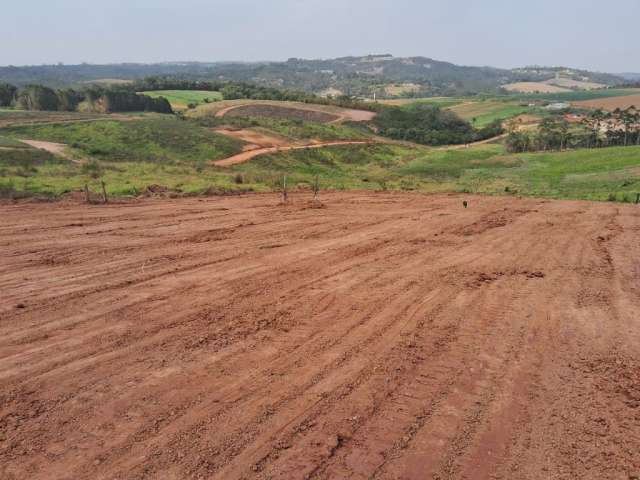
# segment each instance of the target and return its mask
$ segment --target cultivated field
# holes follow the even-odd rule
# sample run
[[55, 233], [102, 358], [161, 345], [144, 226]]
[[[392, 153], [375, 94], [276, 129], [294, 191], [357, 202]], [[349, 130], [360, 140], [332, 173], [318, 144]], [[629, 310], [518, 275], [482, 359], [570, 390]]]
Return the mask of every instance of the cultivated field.
[[517, 103], [506, 102], [498, 100], [485, 100], [481, 101], [474, 101], [464, 102], [447, 108], [462, 118], [471, 122], [476, 128], [481, 128], [491, 123], [496, 120], [503, 120], [521, 115], [531, 111], [530, 107], [518, 105]]
[[640, 95], [640, 89], [629, 88], [627, 89], [606, 89], [590, 90], [570, 91], [558, 93], [523, 94], [513, 96], [521, 101], [534, 100], [542, 100], [552, 102], [572, 102], [586, 100], [591, 100], [615, 97], [620, 97], [634, 95]]
[[541, 82], [519, 82], [501, 86], [506, 90], [511, 92], [528, 93], [556, 93], [567, 92], [571, 91], [570, 89], [549, 84]]
[[164, 201], [145, 201], [92, 207], [71, 202], [1, 205], [0, 331], [0, 478], [7, 479], [332, 479], [498, 478], [503, 479], [630, 479], [640, 470], [638, 412], [640, 401], [640, 243], [640, 211], [633, 205], [490, 197], [355, 193], [321, 193], [321, 206], [297, 194], [283, 207], [277, 194]]
[[626, 109], [632, 106], [634, 106], [640, 110], [640, 94], [634, 95], [619, 97], [605, 98], [572, 102], [572, 105], [581, 108], [601, 109], [603, 110], [612, 111], [618, 108], [622, 109]]
[[443, 108], [444, 108], [459, 104], [470, 100], [463, 97], [426, 97], [424, 98], [412, 98], [390, 99], [377, 100], [377, 103], [394, 106], [409, 106], [414, 104], [425, 103], [434, 105]]
[[568, 78], [553, 78], [542, 83], [571, 89], [590, 90], [600, 89], [606, 87], [606, 85], [598, 83], [585, 81], [581, 81], [575, 80]]

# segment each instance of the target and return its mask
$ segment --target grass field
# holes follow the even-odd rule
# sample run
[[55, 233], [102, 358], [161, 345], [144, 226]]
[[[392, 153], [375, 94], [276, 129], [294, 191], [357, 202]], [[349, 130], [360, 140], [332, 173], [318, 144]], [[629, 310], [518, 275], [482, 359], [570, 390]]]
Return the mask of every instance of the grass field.
[[405, 109], [410, 109], [420, 104], [427, 104], [436, 106], [442, 109], [449, 109], [464, 119], [471, 122], [474, 127], [481, 128], [489, 124], [495, 120], [503, 120], [517, 116], [526, 113], [533, 113], [536, 109], [532, 109], [531, 107], [518, 105], [518, 102], [508, 97], [432, 97], [434, 98], [414, 99], [406, 99], [401, 102], [385, 101], [384, 104], [399, 106]]
[[385, 188], [437, 192], [451, 191], [493, 194], [513, 194], [556, 198], [631, 201], [640, 190], [640, 148], [634, 147], [535, 154], [506, 154], [501, 145], [486, 145], [472, 149], [417, 151], [398, 146], [376, 146], [363, 147], [339, 147], [322, 150], [299, 151], [259, 158], [251, 162], [235, 167], [234, 171], [244, 172], [248, 179], [260, 178], [270, 171], [288, 175], [293, 183], [311, 183], [314, 175], [319, 175], [324, 186], [335, 188]]
[[481, 128], [491, 123], [496, 120], [503, 120], [523, 114], [530, 113], [534, 111], [531, 107], [523, 106], [513, 103], [491, 100], [482, 100], [482, 101], [463, 103], [454, 106], [449, 109], [457, 114], [464, 119], [472, 122], [474, 127]]
[[187, 109], [189, 104], [193, 104], [198, 105], [206, 103], [207, 99], [213, 102], [222, 100], [222, 96], [221, 92], [205, 91], [169, 90], [164, 90], [160, 91], [155, 91], [139, 92], [145, 95], [156, 98], [159, 97], [163, 97], [167, 99], [175, 110]]
[[88, 122], [15, 127], [2, 130], [0, 134], [10, 137], [48, 141], [66, 144], [81, 158], [88, 157], [114, 162], [139, 161], [157, 163], [177, 163], [205, 161], [223, 158], [239, 152], [241, 148], [241, 142], [219, 135], [204, 127], [170, 117], [127, 121], [118, 121], [108, 120], [96, 122]]

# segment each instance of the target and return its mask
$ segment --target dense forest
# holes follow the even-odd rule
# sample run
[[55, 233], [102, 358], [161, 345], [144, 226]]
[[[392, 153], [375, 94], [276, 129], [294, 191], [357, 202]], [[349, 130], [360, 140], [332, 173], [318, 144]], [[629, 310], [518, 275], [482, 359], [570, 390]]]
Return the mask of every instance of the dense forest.
[[462, 119], [452, 112], [447, 110], [442, 110], [436, 106], [425, 104], [419, 104], [410, 109], [392, 108], [386, 108], [377, 115], [373, 121], [379, 134], [398, 140], [410, 141], [427, 145], [463, 144], [486, 139], [500, 135], [503, 130], [499, 120], [482, 129], [474, 129], [470, 123]]

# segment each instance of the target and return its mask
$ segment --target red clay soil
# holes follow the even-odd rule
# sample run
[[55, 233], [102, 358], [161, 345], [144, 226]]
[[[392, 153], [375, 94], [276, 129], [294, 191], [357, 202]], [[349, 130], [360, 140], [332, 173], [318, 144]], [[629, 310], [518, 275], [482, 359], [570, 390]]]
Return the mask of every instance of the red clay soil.
[[311, 208], [310, 197], [293, 194], [293, 205], [282, 206], [277, 195], [186, 199], [92, 206], [75, 203], [1, 205], [0, 249], [0, 479], [335, 479], [631, 479], [640, 474], [640, 210], [632, 205], [471, 196], [356, 193], [321, 193], [325, 208]]

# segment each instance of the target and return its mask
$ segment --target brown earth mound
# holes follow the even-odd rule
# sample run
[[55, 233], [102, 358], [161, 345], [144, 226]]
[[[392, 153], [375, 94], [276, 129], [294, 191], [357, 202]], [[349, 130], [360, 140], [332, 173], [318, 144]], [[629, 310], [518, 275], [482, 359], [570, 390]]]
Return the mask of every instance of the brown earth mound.
[[633, 205], [470, 196], [320, 192], [319, 199], [327, 208], [307, 208], [312, 194], [293, 194], [284, 206], [277, 195], [146, 201], [128, 204], [91, 206], [75, 203], [1, 205], [0, 248], [0, 479], [338, 479], [632, 479], [640, 472], [640, 320], [640, 211]]

